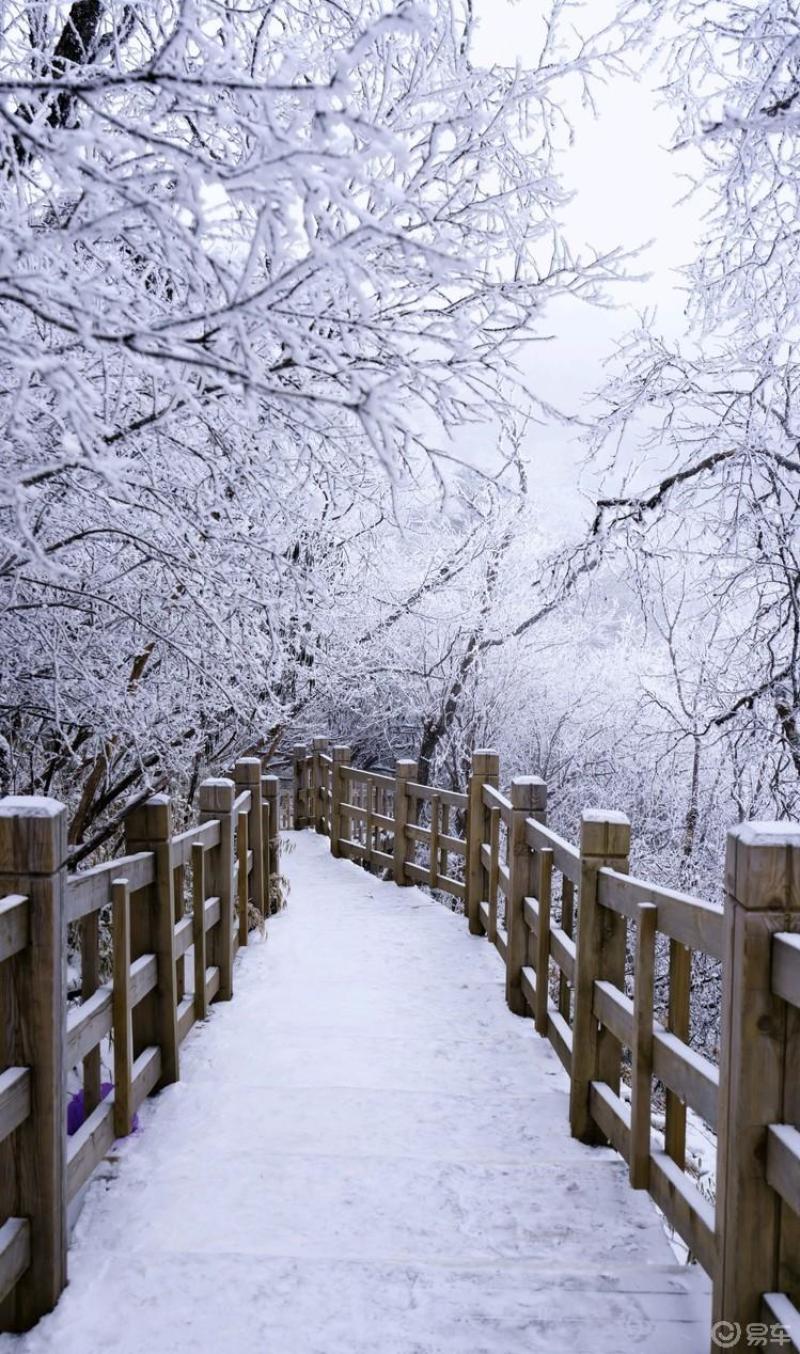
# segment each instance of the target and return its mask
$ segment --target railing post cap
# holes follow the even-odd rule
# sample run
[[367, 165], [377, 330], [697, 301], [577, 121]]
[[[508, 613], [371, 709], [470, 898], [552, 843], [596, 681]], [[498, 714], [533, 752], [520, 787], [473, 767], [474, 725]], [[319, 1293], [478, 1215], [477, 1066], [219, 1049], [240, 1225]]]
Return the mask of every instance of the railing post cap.
[[602, 809], [585, 809], [582, 814], [581, 823], [580, 848], [582, 855], [606, 858], [613, 857], [627, 857], [630, 849], [631, 829], [630, 821], [624, 813]]
[[487, 748], [481, 748], [472, 750], [471, 759], [471, 766], [472, 774], [499, 774], [499, 755], [496, 750]]
[[155, 841], [168, 839], [171, 833], [172, 823], [171, 801], [169, 795], [160, 791], [134, 807], [127, 815], [125, 825], [126, 835], [131, 840]]
[[273, 795], [277, 793], [279, 788], [280, 782], [279, 776], [272, 774], [262, 776], [262, 787], [267, 794]]
[[61, 802], [48, 797], [20, 796], [7, 796], [0, 800], [0, 871], [12, 873], [39, 874], [53, 873], [61, 867], [67, 855], [66, 832], [66, 808]]
[[800, 910], [800, 825], [786, 821], [752, 821], [741, 823], [728, 831], [726, 849], [726, 891], [729, 897], [748, 910]]
[[237, 760], [234, 767], [234, 778], [237, 784], [257, 785], [261, 777], [262, 769], [261, 759], [257, 757], [244, 757]]
[[417, 762], [414, 759], [405, 758], [396, 760], [395, 773], [398, 778], [411, 780], [416, 776], [418, 768]]
[[545, 782], [542, 778], [534, 776], [512, 778], [510, 799], [514, 809], [533, 811], [542, 811], [546, 809], [547, 797], [547, 787]]
[[332, 747], [332, 758], [335, 763], [346, 763], [350, 761], [352, 756], [352, 749], [350, 745], [337, 744]]
[[312, 741], [312, 749], [315, 751], [324, 751], [330, 746], [330, 739], [326, 736], [315, 736]]
[[294, 745], [293, 750], [293, 756], [295, 760], [304, 758], [307, 754], [307, 745], [304, 743], [299, 743]]
[[232, 810], [235, 794], [235, 788], [234, 781], [227, 777], [210, 777], [201, 782], [199, 789], [199, 802], [202, 810], [216, 812], [228, 812]]

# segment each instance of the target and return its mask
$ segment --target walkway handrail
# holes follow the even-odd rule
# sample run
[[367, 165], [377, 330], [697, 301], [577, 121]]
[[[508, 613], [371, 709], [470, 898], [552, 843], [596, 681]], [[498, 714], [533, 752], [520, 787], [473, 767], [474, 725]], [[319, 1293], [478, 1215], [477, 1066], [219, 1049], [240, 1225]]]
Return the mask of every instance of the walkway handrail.
[[[537, 1031], [550, 1040], [570, 1079], [571, 1134], [589, 1144], [609, 1143], [627, 1160], [632, 1187], [646, 1189], [713, 1281], [714, 1321], [743, 1334], [779, 1328], [781, 1346], [800, 1348], [800, 937], [800, 828], [792, 823], [744, 823], [729, 831], [724, 907], [629, 875], [631, 827], [626, 815], [602, 809], [583, 812], [579, 844], [573, 845], [546, 826], [546, 786], [537, 777], [517, 778], [506, 795], [499, 790], [499, 757], [485, 748], [474, 753], [467, 793], [417, 783], [415, 763], [399, 761], [394, 778], [354, 768], [349, 748], [316, 738], [312, 750], [295, 748], [293, 808], [294, 827], [313, 826], [330, 837], [332, 853], [390, 873], [397, 884], [420, 883], [462, 902], [471, 932], [491, 940], [506, 966], [506, 998], [513, 1012], [534, 1018]], [[720, 1066], [690, 1046], [691, 957], [700, 954], [720, 963], [722, 982]], [[687, 1105], [718, 1133], [716, 1206], [702, 1193], [686, 1169]], [[665, 1101], [663, 1144], [653, 1133], [654, 1082], [663, 1085]], [[667, 986], [664, 1019], [656, 1018], [657, 979]]]
[[[213, 778], [200, 784], [200, 823], [174, 835], [171, 802], [167, 795], [154, 795], [127, 815], [125, 855], [73, 875], [67, 873], [66, 809], [58, 800], [10, 796], [0, 801], [0, 998], [0, 1234], [0, 1330], [25, 1331], [54, 1306], [66, 1282], [68, 1208], [114, 1141], [131, 1131], [134, 1115], [149, 1093], [179, 1079], [180, 1047], [195, 1021], [205, 1018], [209, 1002], [233, 997], [233, 963], [239, 947], [248, 944], [248, 907], [265, 916], [271, 911], [279, 872], [279, 781], [263, 774], [259, 758], [242, 758], [230, 778]], [[82, 952], [80, 1003], [68, 1003], [66, 981], [68, 925]], [[67, 1076], [82, 1065], [81, 1122], [68, 1134]], [[102, 973], [100, 914], [109, 913], [112, 965]], [[102, 1082], [101, 1050], [113, 1040], [113, 1089]], [[185, 955], [195, 945], [194, 991], [186, 992]]]

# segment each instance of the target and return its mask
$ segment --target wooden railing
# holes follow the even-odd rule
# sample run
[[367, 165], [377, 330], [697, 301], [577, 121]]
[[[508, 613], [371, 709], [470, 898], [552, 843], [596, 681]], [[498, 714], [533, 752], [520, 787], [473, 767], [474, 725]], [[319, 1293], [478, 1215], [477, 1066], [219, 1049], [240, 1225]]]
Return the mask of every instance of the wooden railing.
[[[233, 996], [233, 966], [238, 947], [248, 944], [248, 906], [266, 916], [279, 872], [279, 786], [277, 778], [263, 775], [260, 760], [251, 757], [236, 764], [233, 778], [208, 779], [199, 787], [200, 823], [174, 835], [169, 797], [157, 794], [132, 812], [126, 822], [126, 855], [73, 875], [67, 873], [66, 810], [57, 800], [13, 798], [0, 801], [0, 1119], [0, 1330], [25, 1330], [53, 1306], [66, 1282], [68, 1208], [116, 1139], [131, 1132], [134, 1115], [149, 1093], [179, 1079], [180, 1048], [195, 1021], [204, 1019], [210, 1002]], [[66, 986], [68, 927], [80, 946], [80, 1000], [69, 1003]], [[83, 1121], [71, 1135], [67, 1131], [67, 1077], [78, 1068]], [[113, 1089], [103, 1097], [101, 1054], [113, 1042]], [[112, 952], [101, 966], [101, 913], [107, 911]], [[192, 990], [186, 991], [187, 953], [194, 947]]]
[[[724, 907], [629, 875], [631, 827], [623, 813], [585, 810], [576, 846], [546, 825], [546, 785], [536, 777], [514, 779], [506, 795], [499, 790], [499, 759], [491, 750], [475, 751], [466, 794], [419, 784], [414, 762], [398, 761], [394, 777], [352, 768], [350, 749], [319, 738], [294, 750], [293, 823], [330, 835], [331, 852], [389, 872], [397, 884], [420, 883], [462, 901], [471, 933], [486, 936], [504, 961], [506, 1000], [516, 1014], [533, 1017], [538, 1034], [549, 1039], [570, 1080], [570, 1132], [586, 1144], [611, 1144], [627, 1161], [631, 1187], [648, 1190], [665, 1217], [712, 1279], [715, 1323], [727, 1342], [738, 1326], [741, 1348], [773, 1338], [772, 1348], [800, 1348], [800, 825], [743, 823], [729, 832]], [[721, 1055], [719, 1067], [691, 1043], [692, 955], [718, 960], [721, 977]], [[687, 1168], [687, 1107], [717, 1135], [716, 1203], [706, 1197]], [[655, 1097], [663, 1108], [663, 1133], [656, 1133], [653, 1122]], [[657, 977], [665, 991], [660, 1020], [656, 1008]]]

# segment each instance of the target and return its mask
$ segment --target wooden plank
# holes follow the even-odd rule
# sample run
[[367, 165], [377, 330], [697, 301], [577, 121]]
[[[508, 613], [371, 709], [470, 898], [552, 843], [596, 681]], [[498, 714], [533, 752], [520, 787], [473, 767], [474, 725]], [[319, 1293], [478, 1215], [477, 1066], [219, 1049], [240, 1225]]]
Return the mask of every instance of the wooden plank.
[[592, 1081], [606, 1082], [616, 1093], [619, 1088], [621, 1051], [619, 1043], [607, 1028], [598, 1028], [595, 1010], [595, 980], [608, 981], [612, 987], [621, 987], [624, 981], [626, 939], [623, 920], [601, 908], [597, 898], [597, 878], [601, 868], [614, 862], [626, 871], [630, 844], [630, 825], [625, 815], [609, 810], [584, 810], [581, 821], [580, 886], [580, 913], [575, 971], [572, 1069], [570, 1092], [570, 1122], [572, 1135], [592, 1145], [599, 1142], [596, 1123], [589, 1107], [589, 1086]]
[[193, 923], [191, 914], [181, 918], [175, 925], [175, 951], [177, 960], [182, 958], [191, 946], [193, 942]]
[[512, 811], [512, 802], [500, 792], [497, 787], [491, 784], [484, 784], [482, 791], [482, 800], [484, 807], [490, 811], [495, 810], [501, 817], [506, 826], [510, 820], [510, 815]]
[[[462, 839], [453, 836], [444, 831], [440, 835], [440, 848], [443, 854], [453, 854], [462, 858], [466, 858], [466, 842]], [[444, 873], [446, 870], [446, 861], [440, 868], [440, 872]]]
[[416, 810], [408, 789], [417, 773], [417, 762], [404, 757], [395, 764], [394, 789], [394, 853], [393, 868], [395, 884], [402, 888], [412, 883], [413, 877], [409, 867], [415, 863], [409, 860], [409, 840], [406, 836], [406, 827], [413, 823]]
[[[561, 969], [558, 1003], [560, 1015], [569, 1023], [571, 1013], [571, 987], [574, 983], [575, 966], [574, 921], [574, 897], [575, 887], [571, 880], [562, 875], [561, 898], [561, 926], [558, 930], [551, 926], [551, 953]], [[558, 938], [564, 936], [564, 953], [559, 955], [557, 950]], [[564, 960], [565, 955], [569, 955], [571, 962], [569, 970]]]
[[[235, 816], [236, 828], [236, 847], [238, 859], [237, 901], [238, 921], [236, 932], [239, 944], [243, 946], [247, 946], [249, 927], [248, 918], [249, 896], [249, 880], [247, 872], [248, 856], [252, 861], [252, 855], [248, 847], [248, 815], [241, 811]], [[263, 864], [263, 848], [262, 850], [262, 866]]]
[[27, 1218], [12, 1217], [5, 1221], [0, 1228], [0, 1304], [7, 1298], [30, 1265], [30, 1224]]
[[195, 826], [172, 838], [171, 847], [171, 859], [173, 868], [183, 865], [188, 865], [192, 857], [192, 853], [194, 845], [200, 845], [206, 849], [211, 849], [219, 845], [220, 839], [220, 824], [218, 819], [212, 819]]
[[[468, 807], [468, 797], [465, 793], [452, 791], [439, 786], [425, 786], [412, 781], [407, 785], [407, 791], [410, 797], [417, 800], [430, 801], [436, 794], [443, 805], [463, 810]], [[389, 778], [380, 777], [381, 780], [387, 780], [390, 785], [393, 784]]]
[[[134, 1112], [132, 1102], [133, 1034], [130, 955], [131, 944], [130, 895], [126, 880], [116, 880], [112, 886], [113, 970], [112, 996], [114, 1039], [114, 1082], [113, 1124], [115, 1136], [124, 1137], [131, 1132]], [[153, 955], [153, 968], [156, 973], [156, 963]]]
[[0, 1054], [3, 1067], [30, 1067], [32, 1112], [0, 1151], [0, 1218], [29, 1218], [33, 1238], [30, 1263], [4, 1304], [0, 1319], [6, 1329], [26, 1330], [56, 1304], [66, 1281], [65, 1083], [66, 967], [66, 810], [62, 804], [47, 798], [26, 799], [9, 796], [0, 801], [0, 897], [28, 896], [30, 944], [4, 962], [0, 990]]
[[719, 1074], [714, 1064], [657, 1023], [654, 1026], [653, 1049], [653, 1072], [682, 1102], [688, 1103], [716, 1132], [718, 1120]]
[[156, 1085], [161, 1077], [161, 1065], [162, 1059], [160, 1047], [150, 1046], [141, 1052], [134, 1062], [132, 1070], [131, 1095], [133, 1107], [137, 1110]]
[[211, 966], [206, 969], [205, 981], [204, 986], [205, 986], [206, 1002], [210, 1003], [219, 990], [220, 980], [219, 966]]
[[[99, 985], [99, 913], [95, 910], [80, 921], [81, 985], [82, 1004], [88, 1005], [96, 993]], [[83, 1081], [84, 1113], [89, 1116], [100, 1102], [101, 1068], [99, 1040], [92, 1040], [90, 1030], [83, 1057]], [[108, 1025], [104, 1033], [109, 1032], [111, 1015], [109, 997], [107, 1010]], [[68, 1045], [69, 1049], [69, 1016], [68, 1012]]]
[[364, 856], [364, 848], [361, 843], [351, 838], [344, 837], [339, 840], [340, 854], [345, 857], [360, 862]]
[[407, 840], [427, 844], [431, 838], [431, 832], [429, 828], [411, 824], [407, 824], [405, 830], [405, 835]]
[[572, 1063], [573, 1033], [568, 1023], [557, 1009], [551, 1007], [548, 1012], [548, 1038], [566, 1071], [568, 1076], [571, 1076]]
[[29, 904], [26, 895], [12, 894], [0, 899], [0, 964], [17, 954], [27, 947], [30, 939]]
[[[212, 777], [201, 784], [199, 792], [200, 815], [202, 821], [218, 817], [220, 824], [220, 844], [206, 853], [205, 868], [208, 887], [218, 900], [220, 921], [219, 925], [211, 928], [207, 941], [207, 957], [210, 964], [219, 967], [219, 987], [215, 997], [220, 1000], [230, 1000], [233, 995], [233, 965], [232, 932], [235, 909], [234, 898], [234, 868], [235, 854], [232, 806], [235, 787], [230, 779]], [[316, 830], [320, 830], [319, 804], [317, 795], [318, 779], [315, 779], [313, 817]], [[320, 739], [314, 739], [314, 758], [318, 758]]]
[[450, 807], [439, 800], [440, 810], [440, 828], [439, 875], [446, 875], [448, 868], [448, 847], [446, 843], [455, 839], [450, 836]]
[[[110, 985], [102, 985], [88, 1000], [70, 1008], [67, 1013], [67, 1033], [66, 1054], [68, 1067], [73, 1068], [112, 1031], [112, 990]], [[88, 1112], [96, 1106], [92, 1105]]]
[[548, 1027], [549, 976], [550, 960], [550, 920], [553, 856], [552, 851], [546, 847], [538, 852], [538, 879], [537, 883], [538, 923], [536, 941], [536, 961], [537, 987], [535, 1013], [535, 1026], [538, 1033], [545, 1038]]
[[[163, 1086], [179, 1080], [179, 1051], [176, 1020], [177, 992], [177, 968], [174, 943], [175, 913], [175, 867], [172, 857], [172, 816], [171, 803], [167, 795], [155, 795], [133, 811], [126, 822], [126, 839], [131, 846], [144, 846], [155, 851], [155, 879], [149, 898], [148, 917], [137, 921], [137, 927], [146, 923], [149, 938], [145, 944], [132, 925], [132, 953], [138, 957], [144, 952], [155, 952], [158, 970], [158, 981], [152, 996], [143, 1008], [147, 1018], [134, 1017], [134, 1034], [137, 1048], [152, 1043], [161, 1047], [161, 1073]], [[200, 786], [200, 801], [202, 806], [204, 786]]]
[[[797, 1354], [800, 1350], [800, 1313], [785, 1293], [764, 1293], [762, 1300], [762, 1316], [768, 1325], [779, 1328], [781, 1335], [779, 1339], [762, 1347], [770, 1354], [778, 1350], [782, 1354]], [[782, 1335], [785, 1331], [788, 1340]]]
[[595, 1017], [613, 1036], [620, 1043], [632, 1048], [634, 1029], [634, 1010], [632, 1001], [612, 983], [601, 980], [594, 983], [594, 989], [592, 1010]]
[[576, 950], [574, 941], [560, 928], [551, 925], [550, 932], [550, 956], [557, 965], [566, 981], [570, 984], [574, 982]]
[[[691, 979], [691, 950], [676, 940], [669, 940], [669, 987], [667, 1028], [669, 1033], [688, 1045], [690, 1027]], [[668, 1154], [682, 1170], [685, 1166], [686, 1144], [686, 1106], [681, 1096], [668, 1086], [666, 1097], [665, 1147]]]
[[[406, 860], [405, 867], [405, 875], [409, 881], [427, 884], [428, 880], [428, 868]], [[366, 854], [366, 848], [362, 848], [362, 855]]]
[[439, 868], [439, 844], [441, 803], [438, 794], [432, 797], [430, 803], [431, 823], [429, 857], [429, 887], [436, 888], [438, 880]]
[[769, 1184], [796, 1213], [800, 1213], [800, 1132], [794, 1126], [782, 1124], [768, 1126], [767, 1133], [766, 1177]]
[[440, 891], [449, 893], [458, 899], [464, 900], [466, 896], [466, 888], [463, 882], [446, 875], [440, 875], [437, 886]]
[[651, 1151], [649, 1192], [658, 1206], [709, 1275], [715, 1273], [716, 1253], [714, 1208], [665, 1151]]
[[179, 1003], [177, 1013], [177, 1024], [179, 1037], [179, 1041], [182, 1043], [195, 1022], [194, 1005], [194, 994], [190, 994]]
[[577, 848], [551, 829], [531, 818], [526, 823], [526, 839], [530, 847], [536, 850], [546, 848], [552, 850], [554, 867], [573, 883], [580, 884], [580, 854]]
[[520, 985], [522, 994], [527, 1005], [531, 1013], [535, 1010], [536, 1004], [536, 976], [535, 971], [530, 965], [524, 965], [520, 971]]
[[503, 961], [506, 963], [508, 943], [507, 933], [502, 926], [498, 925], [495, 938], [495, 946]]
[[488, 930], [490, 918], [490, 911], [488, 901], [480, 901], [478, 909], [478, 914], [481, 925], [484, 931], [488, 934]]
[[98, 1164], [106, 1155], [114, 1140], [113, 1109], [113, 1093], [102, 1101], [67, 1142], [67, 1196], [70, 1202], [88, 1180]]
[[611, 868], [603, 868], [598, 873], [598, 901], [604, 906], [631, 919], [635, 919], [638, 906], [642, 901], [658, 906], [658, 927], [659, 931], [693, 950], [700, 951], [718, 959], [722, 959], [723, 933], [723, 910], [720, 906], [666, 887], [655, 885], [621, 873]]
[[219, 923], [221, 914], [220, 900], [219, 897], [214, 896], [204, 899], [202, 911], [204, 929], [206, 933]]
[[633, 1189], [644, 1189], [648, 1187], [651, 1137], [651, 1111], [653, 1059], [655, 957], [656, 932], [658, 912], [654, 904], [642, 903], [638, 910], [634, 978], [633, 1038], [631, 1052], [631, 1102], [629, 1176]]
[[110, 903], [112, 880], [117, 877], [129, 878], [131, 892], [150, 886], [155, 881], [155, 856], [153, 852], [145, 850], [134, 852], [121, 858], [101, 864], [78, 874], [67, 876], [65, 906], [67, 923], [73, 923]]
[[0, 1143], [9, 1137], [31, 1114], [31, 1095], [32, 1077], [30, 1068], [11, 1067], [0, 1073]]
[[[489, 830], [488, 865], [486, 865], [485, 846], [481, 847], [481, 858], [487, 871], [487, 892], [489, 907], [489, 914], [487, 936], [490, 942], [494, 943], [497, 935], [497, 913], [499, 870], [500, 864], [499, 854], [500, 844], [500, 810], [493, 806], [489, 811]], [[484, 786], [484, 797], [486, 792], [492, 786]]]
[[132, 1009], [136, 1007], [148, 994], [156, 988], [158, 980], [158, 968], [157, 957], [153, 954], [141, 956], [131, 964], [129, 985], [130, 1003]]
[[[388, 870], [392, 870], [394, 861], [394, 857], [390, 853], [374, 848], [372, 854], [372, 864], [381, 865]], [[436, 887], [442, 887], [440, 882]]]
[[466, 911], [470, 934], [479, 935], [483, 929], [479, 914], [479, 903], [486, 898], [485, 870], [483, 860], [482, 846], [486, 841], [488, 825], [488, 812], [483, 803], [483, 787], [488, 784], [496, 787], [499, 783], [499, 758], [496, 752], [488, 749], [479, 749], [472, 752], [467, 801]]
[[529, 929], [534, 937], [538, 937], [538, 919], [539, 915], [538, 902], [536, 898], [526, 896], [523, 900], [522, 911], [524, 920]]
[[606, 1084], [601, 1082], [591, 1082], [589, 1094], [589, 1109], [603, 1135], [627, 1162], [629, 1158], [631, 1126], [629, 1106]]
[[344, 781], [341, 769], [350, 763], [352, 755], [352, 750], [348, 745], [338, 744], [332, 748], [331, 787], [330, 822], [330, 840], [331, 852], [334, 858], [339, 858], [341, 854], [339, 843], [343, 835], [344, 823], [341, 806], [345, 797], [344, 790]]
[[773, 993], [796, 1007], [800, 1007], [800, 935], [783, 932], [774, 934], [772, 941], [771, 970], [771, 981]]
[[198, 844], [193, 848], [192, 859], [192, 891], [193, 895], [192, 922], [194, 949], [194, 1015], [196, 1020], [204, 1020], [207, 1015], [206, 990], [205, 985], [206, 957], [205, 871], [205, 852], [202, 846]]

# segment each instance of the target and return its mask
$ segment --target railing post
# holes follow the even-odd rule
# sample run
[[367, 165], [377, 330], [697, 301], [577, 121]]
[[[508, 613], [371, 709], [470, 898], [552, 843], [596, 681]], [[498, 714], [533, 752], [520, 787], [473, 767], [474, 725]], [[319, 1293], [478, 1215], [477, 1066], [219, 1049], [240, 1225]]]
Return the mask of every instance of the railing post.
[[233, 805], [235, 794], [234, 782], [228, 778], [209, 778], [202, 782], [199, 789], [200, 823], [218, 819], [220, 824], [220, 840], [217, 846], [209, 849], [206, 856], [206, 885], [208, 896], [220, 898], [220, 922], [210, 931], [208, 937], [209, 965], [218, 966], [220, 979], [217, 1000], [230, 1000], [233, 995], [233, 931], [235, 910]]
[[266, 889], [263, 916], [268, 917], [272, 910], [272, 881], [280, 876], [280, 830], [279, 821], [280, 787], [279, 776], [263, 776], [263, 836], [265, 856], [265, 883]]
[[335, 745], [332, 750], [330, 833], [330, 846], [332, 855], [336, 858], [341, 857], [340, 842], [342, 835], [342, 828], [341, 803], [346, 802], [345, 791], [346, 784], [341, 768], [349, 765], [352, 757], [352, 749], [346, 745]]
[[400, 886], [406, 886], [412, 883], [407, 877], [405, 868], [408, 850], [408, 842], [406, 836], [406, 827], [409, 821], [409, 801], [407, 786], [409, 782], [414, 782], [418, 773], [418, 763], [411, 759], [401, 759], [396, 761], [395, 770], [393, 871], [395, 883]]
[[593, 1010], [595, 980], [607, 980], [624, 987], [626, 927], [624, 918], [600, 906], [597, 900], [597, 871], [605, 865], [623, 873], [627, 872], [630, 847], [630, 822], [624, 814], [603, 810], [585, 810], [582, 816], [580, 848], [581, 856], [575, 975], [575, 1000], [570, 1097], [570, 1121], [572, 1135], [590, 1144], [605, 1141], [590, 1115], [589, 1100], [590, 1085], [593, 1080], [603, 1081], [619, 1092], [621, 1050], [608, 1030], [600, 1031]]
[[136, 894], [131, 903], [131, 960], [147, 953], [156, 953], [158, 980], [156, 990], [138, 1004], [133, 1014], [134, 1051], [136, 1055], [148, 1044], [158, 1044], [161, 1051], [161, 1075], [158, 1085], [162, 1087], [179, 1079], [179, 1046], [177, 1022], [177, 980], [174, 937], [175, 919], [174, 879], [171, 856], [172, 820], [170, 798], [164, 794], [157, 794], [132, 810], [125, 822], [126, 851], [130, 854], [145, 851], [153, 852], [155, 859], [155, 882], [144, 895]]
[[482, 933], [479, 910], [484, 891], [484, 871], [481, 855], [481, 846], [487, 838], [488, 810], [484, 807], [482, 794], [484, 785], [499, 786], [499, 756], [494, 750], [479, 749], [472, 752], [471, 772], [469, 777], [466, 834], [466, 895], [465, 906], [471, 934], [478, 935]]
[[237, 795], [246, 790], [251, 794], [251, 805], [247, 815], [247, 844], [252, 853], [252, 870], [249, 878], [250, 886], [249, 892], [252, 903], [262, 915], [266, 915], [265, 901], [268, 897], [265, 880], [265, 854], [263, 838], [262, 789], [262, 763], [258, 757], [247, 757], [237, 761], [234, 768], [234, 779]]
[[67, 854], [65, 806], [54, 800], [9, 797], [0, 801], [0, 896], [16, 894], [28, 897], [29, 939], [27, 946], [5, 962], [0, 983], [0, 1066], [28, 1066], [31, 1070], [31, 1112], [16, 1130], [14, 1147], [9, 1139], [0, 1148], [0, 1217], [28, 1218], [30, 1264], [0, 1308], [0, 1329], [24, 1331], [54, 1307], [66, 1283], [66, 1116], [65, 1091], [66, 987], [66, 932], [64, 906], [65, 862]]
[[327, 737], [319, 736], [312, 740], [312, 807], [311, 811], [313, 827], [317, 833], [324, 834], [325, 830], [324, 822], [325, 808], [323, 793], [324, 769], [320, 759], [320, 753], [329, 753], [330, 741]]
[[716, 1217], [717, 1268], [714, 1277], [713, 1320], [742, 1326], [762, 1320], [761, 1297], [766, 1292], [785, 1291], [797, 1303], [798, 1223], [766, 1180], [767, 1125], [798, 1122], [798, 1056], [800, 1052], [800, 1013], [771, 992], [771, 945], [774, 932], [800, 929], [800, 827], [788, 823], [743, 823], [728, 833], [726, 860]]
[[296, 831], [305, 828], [309, 822], [304, 802], [304, 781], [307, 752], [307, 747], [303, 744], [296, 744], [293, 749], [293, 826]]
[[536, 892], [535, 855], [526, 841], [525, 822], [529, 816], [544, 824], [546, 817], [547, 788], [544, 781], [537, 777], [519, 777], [512, 781], [510, 798], [512, 805], [511, 823], [508, 828], [508, 843], [509, 891], [506, 903], [507, 950], [506, 955], [506, 1000], [511, 1010], [517, 1015], [527, 1015], [527, 1005], [521, 989], [521, 971], [527, 960], [527, 929], [523, 914], [523, 901], [526, 896]]

